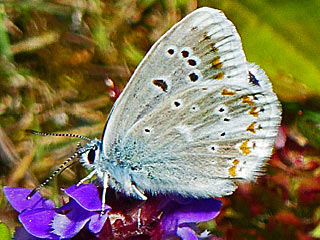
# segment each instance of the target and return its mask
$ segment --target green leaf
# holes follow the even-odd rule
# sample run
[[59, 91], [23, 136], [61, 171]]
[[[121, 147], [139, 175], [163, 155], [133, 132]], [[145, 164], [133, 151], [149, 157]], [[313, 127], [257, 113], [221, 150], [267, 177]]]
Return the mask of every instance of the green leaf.
[[320, 238], [320, 224], [318, 224], [315, 229], [314, 229], [310, 232], [312, 237], [316, 238]]
[[320, 149], [320, 112], [304, 111], [302, 115], [298, 118], [297, 125], [299, 130], [309, 141], [313, 146], [319, 149]]
[[143, 53], [132, 44], [130, 44], [128, 43], [126, 47], [123, 49], [123, 53], [127, 58], [133, 65], [138, 65], [143, 58]]
[[5, 10], [3, 5], [0, 5], [0, 55], [4, 56], [8, 58], [11, 58], [10, 44], [8, 35], [7, 30], [5, 26], [5, 14], [6, 16]]
[[10, 240], [11, 238], [9, 229], [4, 223], [0, 222], [0, 235], [2, 240]]

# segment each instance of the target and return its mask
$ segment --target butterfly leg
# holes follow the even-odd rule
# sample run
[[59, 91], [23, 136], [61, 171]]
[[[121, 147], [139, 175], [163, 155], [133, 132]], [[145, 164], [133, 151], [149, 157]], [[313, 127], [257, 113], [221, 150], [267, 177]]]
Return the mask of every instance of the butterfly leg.
[[137, 218], [137, 225], [138, 229], [140, 229], [141, 223], [141, 208], [138, 209]]
[[101, 216], [104, 214], [105, 208], [106, 197], [106, 193], [108, 186], [109, 177], [108, 172], [104, 172], [103, 175], [103, 189], [101, 202], [102, 202], [100, 217]]
[[132, 188], [134, 192], [138, 196], [140, 200], [145, 200], [143, 201], [147, 200], [147, 197], [139, 190], [137, 188], [134, 184], [131, 183]]
[[97, 171], [98, 170], [94, 170], [91, 172], [84, 178], [79, 181], [76, 186], [78, 187], [79, 186], [85, 182], [86, 181], [92, 178], [94, 174], [95, 175]]

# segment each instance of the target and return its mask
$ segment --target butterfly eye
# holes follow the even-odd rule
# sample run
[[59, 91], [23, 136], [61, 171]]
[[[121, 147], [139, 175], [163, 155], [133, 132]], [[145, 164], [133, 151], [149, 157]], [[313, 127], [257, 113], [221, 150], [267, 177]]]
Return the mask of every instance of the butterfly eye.
[[91, 165], [94, 161], [95, 157], [95, 153], [96, 147], [92, 149], [91, 149], [88, 154], [88, 160]]

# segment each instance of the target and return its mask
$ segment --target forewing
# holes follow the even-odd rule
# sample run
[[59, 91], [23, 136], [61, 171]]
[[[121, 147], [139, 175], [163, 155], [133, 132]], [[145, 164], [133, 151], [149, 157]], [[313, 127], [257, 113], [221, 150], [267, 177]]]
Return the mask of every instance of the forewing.
[[246, 61], [241, 45], [240, 39], [233, 25], [224, 15], [221, 11], [209, 8], [200, 8], [187, 16], [175, 25], [156, 42], [139, 65], [114, 106], [113, 111], [108, 121], [103, 138], [106, 155], [109, 147], [119, 135], [123, 136], [136, 123], [167, 100], [170, 96], [176, 93], [205, 81], [211, 80], [211, 85], [236, 82], [240, 84], [246, 81], [248, 76]]
[[154, 45], [139, 66], [116, 104], [108, 122], [103, 140], [103, 145], [106, 156], [113, 158], [119, 153], [134, 184], [140, 189], [154, 193], [161, 192], [171, 192], [189, 196], [204, 197], [229, 195], [236, 187], [233, 180], [242, 179], [252, 180], [258, 174], [266, 159], [270, 156], [280, 119], [280, 112], [277, 99], [265, 74], [255, 65], [246, 63], [239, 36], [231, 22], [218, 10], [203, 8], [195, 11], [174, 26], [161, 38]]

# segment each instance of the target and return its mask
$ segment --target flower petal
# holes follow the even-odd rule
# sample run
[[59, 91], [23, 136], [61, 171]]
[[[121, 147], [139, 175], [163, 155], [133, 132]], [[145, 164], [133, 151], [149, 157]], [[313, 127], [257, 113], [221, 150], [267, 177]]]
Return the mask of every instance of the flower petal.
[[104, 215], [102, 216], [100, 216], [100, 213], [93, 215], [90, 219], [90, 221], [88, 225], [88, 228], [91, 232], [96, 233], [100, 232], [106, 221], [108, 217], [108, 216], [107, 212], [112, 208], [108, 208], [110, 209], [106, 210]]
[[31, 189], [19, 188], [14, 188], [5, 186], [4, 188], [3, 186], [3, 191], [8, 201], [11, 205], [16, 211], [21, 212], [26, 209], [30, 209], [41, 208], [51, 209], [55, 208], [55, 207], [54, 203], [50, 200], [44, 199], [38, 192], [33, 195], [30, 199], [26, 199], [26, 197], [30, 194], [32, 190]]
[[192, 199], [186, 204], [182, 205], [181, 204], [179, 208], [174, 211], [174, 217], [179, 220], [178, 221], [180, 225], [182, 223], [208, 221], [216, 217], [219, 213], [222, 204], [219, 200], [213, 199]]
[[44, 238], [39, 238], [34, 236], [29, 233], [22, 227], [16, 227], [14, 235], [14, 240], [40, 240]]
[[181, 239], [186, 240], [198, 240], [198, 238], [196, 234], [193, 230], [193, 229], [187, 226], [183, 226], [185, 227], [178, 227], [177, 232], [177, 237], [178, 235]]
[[20, 214], [19, 215], [19, 220], [23, 225], [27, 232], [28, 232], [34, 236], [41, 238], [55, 239], [59, 239], [59, 236], [56, 235], [51, 233], [52, 232], [51, 223], [54, 218], [56, 214], [55, 210], [49, 209], [33, 209], [31, 210], [26, 210]]
[[71, 199], [70, 202], [65, 205], [58, 210], [64, 209], [68, 209], [69, 211], [65, 214], [56, 214], [52, 222], [52, 229], [53, 229], [52, 233], [53, 233], [62, 237], [60, 238], [70, 238], [76, 235], [86, 224], [94, 214], [99, 214], [97, 213], [88, 211], [82, 208], [75, 200]]
[[183, 203], [183, 204], [175, 202], [170, 203], [166, 206], [164, 210], [164, 214], [161, 220], [162, 228], [164, 231], [164, 236], [168, 235], [177, 234], [178, 231], [182, 231], [178, 229], [187, 226], [183, 226], [183, 223], [188, 223], [206, 221], [212, 219], [217, 216], [220, 210], [222, 204], [219, 200], [213, 199], [188, 199], [188, 201]]
[[81, 185], [77, 187], [78, 186], [74, 185], [66, 189], [64, 189], [64, 191], [69, 197], [73, 199], [81, 206], [85, 209], [89, 211], [100, 211], [102, 203], [101, 202], [98, 191], [95, 185], [93, 184], [81, 184]]

